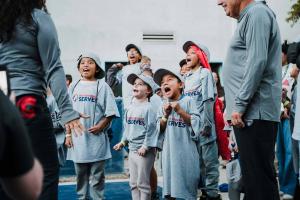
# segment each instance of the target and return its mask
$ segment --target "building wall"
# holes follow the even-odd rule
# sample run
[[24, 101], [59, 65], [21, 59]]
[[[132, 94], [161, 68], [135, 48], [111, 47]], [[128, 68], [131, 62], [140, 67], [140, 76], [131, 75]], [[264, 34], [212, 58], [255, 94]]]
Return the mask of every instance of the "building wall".
[[[178, 63], [184, 56], [182, 49], [183, 43], [188, 40], [194, 40], [202, 43], [209, 47], [211, 54], [211, 62], [222, 62], [226, 54], [227, 47], [235, 27], [236, 21], [225, 16], [223, 9], [216, 5], [217, 0], [112, 0], [108, 1], [100, 0], [66, 0], [62, 1], [58, 0], [52, 0], [48, 2], [48, 8], [57, 27], [62, 54], [62, 60], [66, 72], [78, 77], [76, 66], [76, 59], [83, 51], [92, 51], [97, 53], [103, 62], [118, 61], [127, 61], [126, 54], [124, 49], [127, 43], [133, 43], [137, 45], [141, 48], [143, 53], [152, 59], [152, 65], [154, 69], [164, 67], [176, 69], [178, 67]], [[279, 24], [282, 31], [282, 38], [292, 40], [299, 32], [300, 28], [299, 23], [292, 28], [283, 20], [286, 18], [291, 2], [286, 0], [269, 0], [268, 3], [274, 10], [277, 15]], [[174, 41], [143, 41], [143, 32], [174, 33]]]

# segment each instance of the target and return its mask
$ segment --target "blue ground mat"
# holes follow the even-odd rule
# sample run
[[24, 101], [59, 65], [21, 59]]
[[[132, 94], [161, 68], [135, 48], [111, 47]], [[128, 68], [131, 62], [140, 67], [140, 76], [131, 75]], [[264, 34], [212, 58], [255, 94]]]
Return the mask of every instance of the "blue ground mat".
[[[130, 191], [129, 184], [128, 182], [112, 182], [110, 183], [106, 183], [105, 186], [105, 199], [108, 200], [129, 200], [131, 199], [131, 195]], [[59, 188], [59, 200], [76, 200], [76, 189], [74, 184], [72, 185], [60, 185]], [[158, 191], [161, 196], [161, 194], [162, 190], [159, 186]]]

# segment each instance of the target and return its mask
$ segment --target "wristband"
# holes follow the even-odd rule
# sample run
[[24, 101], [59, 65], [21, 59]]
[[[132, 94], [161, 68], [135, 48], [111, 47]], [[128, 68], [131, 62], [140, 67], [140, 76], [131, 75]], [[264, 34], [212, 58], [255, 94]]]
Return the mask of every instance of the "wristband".
[[70, 134], [66, 134], [65, 137], [67, 138], [68, 137], [72, 137], [72, 135]]
[[164, 122], [167, 122], [168, 118], [164, 116], [160, 119]]

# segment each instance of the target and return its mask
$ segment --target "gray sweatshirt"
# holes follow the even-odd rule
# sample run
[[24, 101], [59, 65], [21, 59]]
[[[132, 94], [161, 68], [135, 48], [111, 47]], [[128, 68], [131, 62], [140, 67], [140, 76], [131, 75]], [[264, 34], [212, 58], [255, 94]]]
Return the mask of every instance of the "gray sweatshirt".
[[46, 96], [46, 87], [49, 86], [58, 104], [59, 109], [62, 114], [62, 122], [65, 123], [77, 118], [79, 118], [79, 114], [73, 110], [68, 94], [65, 79], [65, 74], [60, 59], [60, 51], [57, 34], [54, 23], [48, 14], [43, 11], [35, 8], [32, 13], [33, 23], [29, 27], [19, 23], [16, 26], [14, 37], [8, 42], [0, 43], [0, 65], [4, 65], [8, 67], [10, 74], [11, 89], [15, 92], [16, 96], [27, 94], [34, 94], [42, 96]]
[[229, 47], [223, 69], [223, 79], [225, 92], [226, 106], [226, 117], [229, 121], [234, 110], [242, 114], [245, 119], [256, 119], [280, 122], [281, 83], [281, 42], [279, 28], [274, 14], [265, 4], [252, 2], [241, 13], [238, 19], [237, 29], [236, 30]]

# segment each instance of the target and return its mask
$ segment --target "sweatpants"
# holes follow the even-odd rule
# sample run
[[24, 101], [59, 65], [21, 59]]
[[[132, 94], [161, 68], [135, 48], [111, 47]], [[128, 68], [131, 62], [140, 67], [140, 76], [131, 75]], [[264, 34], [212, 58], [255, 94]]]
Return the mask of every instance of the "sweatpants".
[[105, 160], [96, 162], [88, 163], [74, 163], [76, 175], [77, 177], [77, 198], [81, 200], [89, 199], [88, 191], [90, 191], [91, 198], [97, 200], [95, 199], [100, 200], [104, 198], [104, 192], [105, 176], [104, 174]]
[[217, 141], [214, 141], [200, 146], [198, 146], [198, 150], [200, 159], [200, 164], [201, 178], [203, 181], [203, 187], [200, 189], [204, 190], [209, 197], [217, 197], [218, 195], [218, 191], [219, 171], [218, 148], [216, 142]]
[[279, 200], [278, 184], [277, 183], [274, 164], [275, 151], [275, 144], [278, 126], [278, 123], [276, 122], [261, 120], [254, 120], [252, 126], [247, 126], [243, 128], [238, 128], [234, 127], [234, 131], [236, 138], [237, 143], [239, 150], [241, 170], [244, 184], [245, 196], [244, 200]]
[[145, 156], [139, 156], [136, 152], [130, 151], [129, 154], [129, 165], [130, 179], [130, 183], [132, 198], [134, 200], [150, 200], [151, 198], [150, 176], [151, 170], [154, 164], [155, 158], [155, 151], [154, 149], [150, 149], [146, 154]]

